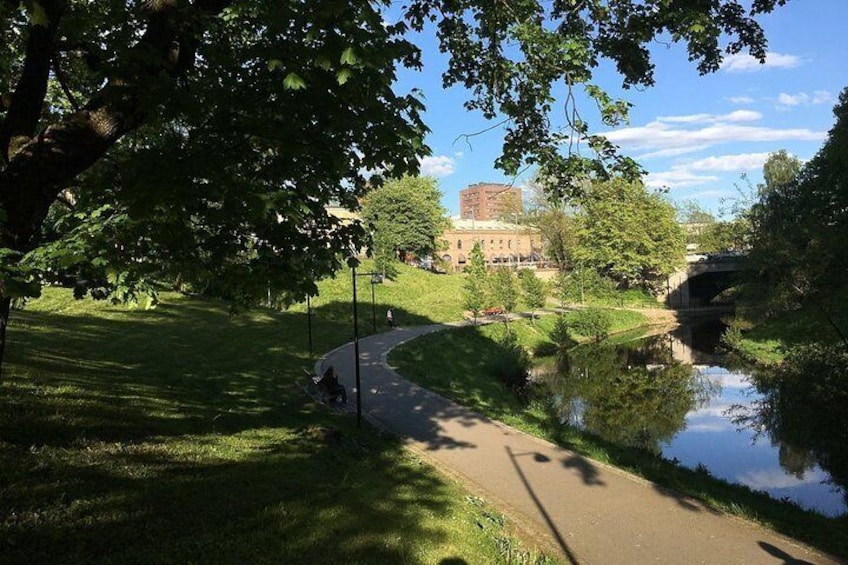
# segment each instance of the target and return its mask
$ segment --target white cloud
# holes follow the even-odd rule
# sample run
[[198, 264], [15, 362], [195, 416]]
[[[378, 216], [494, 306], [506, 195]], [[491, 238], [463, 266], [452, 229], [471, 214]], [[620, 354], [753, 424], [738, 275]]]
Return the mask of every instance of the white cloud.
[[455, 161], [452, 157], [441, 155], [443, 156], [429, 156], [421, 159], [421, 176], [430, 176], [438, 178], [448, 176], [455, 172]]
[[709, 145], [693, 145], [684, 147], [663, 149], [641, 154], [634, 157], [637, 161], [655, 158], [670, 157], [674, 157], [703, 150], [709, 148]]
[[673, 168], [671, 170], [657, 173], [649, 173], [645, 179], [645, 185], [649, 187], [656, 188], [668, 187], [673, 188], [682, 188], [690, 186], [695, 186], [720, 180], [716, 176], [702, 175], [698, 175], [689, 170]]
[[731, 123], [760, 120], [763, 117], [761, 113], [749, 110], [737, 110], [727, 114], [719, 115], [709, 114], [705, 113], [679, 116], [661, 116], [656, 118], [656, 122], [667, 123], [680, 123], [684, 124], [699, 123], [708, 123], [731, 122]]
[[733, 104], [737, 104], [741, 105], [754, 103], [754, 98], [747, 96], [732, 96], [730, 97], [725, 97], [725, 100]]
[[777, 98], [777, 107], [780, 109], [785, 109], [796, 106], [805, 105], [811, 105], [830, 104], [835, 102], [835, 98], [833, 94], [828, 91], [820, 90], [816, 90], [811, 95], [805, 92], [801, 92], [794, 94], [785, 93], [781, 92]]
[[728, 72], [754, 72], [766, 69], [775, 68], [795, 68], [802, 63], [801, 57], [773, 52], [767, 54], [765, 62], [761, 63], [755, 58], [749, 55], [740, 53], [727, 56], [722, 63], [721, 69]]
[[814, 91], [812, 99], [812, 104], [831, 104], [836, 102], [836, 97], [829, 91], [818, 90]]
[[770, 154], [762, 151], [761, 153], [750, 153], [716, 156], [712, 156], [689, 163], [685, 165], [688, 169], [696, 171], [717, 171], [722, 172], [745, 171], [753, 170], [761, 168]]
[[459, 159], [460, 159], [464, 157], [464, 152], [462, 151], [456, 151], [454, 154], [455, 157]]
[[711, 433], [731, 431], [736, 428], [726, 420], [715, 420], [717, 421], [691, 424], [687, 424], [686, 431], [692, 433]]
[[785, 106], [794, 106], [809, 102], [809, 96], [805, 93], [799, 93], [795, 95], [791, 95], [786, 93], [780, 93], [778, 96], [778, 104]]
[[710, 114], [702, 113], [701, 114], [697, 114], [677, 116], [661, 116], [656, 118], [656, 122], [669, 123], [696, 123], [709, 121], [714, 117]]
[[651, 174], [646, 177], [645, 184], [651, 187], [659, 187], [682, 188], [701, 185], [718, 181], [719, 177], [705, 173], [720, 173], [755, 170], [760, 168], [768, 157], [769, 153], [745, 153], [743, 154], [736, 154], [713, 156], [697, 160], [673, 165], [670, 170]]
[[759, 142], [820, 141], [825, 138], [825, 133], [803, 128], [779, 129], [743, 123], [756, 121], [762, 118], [762, 113], [746, 110], [738, 110], [724, 115], [700, 114], [684, 116], [670, 116], [660, 117], [644, 126], [622, 128], [604, 134], [610, 141], [622, 147], [625, 151], [642, 152], [641, 158], [663, 157], [676, 156], [706, 149], [721, 144], [735, 142]]
[[806, 471], [801, 479], [795, 477], [787, 473], [780, 469], [749, 470], [735, 478], [738, 482], [756, 490], [779, 489], [788, 488], [804, 484], [816, 484], [824, 482], [827, 478], [826, 474], [817, 468]]

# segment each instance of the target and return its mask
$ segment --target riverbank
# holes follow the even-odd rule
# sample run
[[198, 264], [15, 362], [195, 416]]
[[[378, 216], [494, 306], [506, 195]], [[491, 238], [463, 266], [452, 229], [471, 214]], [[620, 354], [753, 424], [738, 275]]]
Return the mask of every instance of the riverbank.
[[[365, 385], [361, 397], [364, 414], [382, 428], [402, 436], [411, 447], [480, 490], [484, 496], [497, 499], [520, 522], [534, 528], [573, 561], [584, 563], [670, 563], [693, 559], [721, 563], [774, 563], [801, 562], [827, 564], [840, 562], [748, 522], [714, 511], [699, 501], [664, 488], [522, 432], [418, 386], [391, 369], [384, 360], [388, 352], [401, 343], [414, 343], [420, 336], [445, 329], [444, 324], [413, 328], [402, 328], [383, 335], [366, 338], [359, 343]], [[353, 371], [353, 344], [329, 353], [319, 366], [335, 365], [349, 376]]]
[[[501, 324], [487, 327], [458, 329], [446, 334], [429, 335], [404, 345], [392, 352], [388, 360], [399, 372], [425, 387], [495, 419], [601, 462], [611, 464], [681, 493], [698, 498], [714, 508], [748, 518], [834, 554], [848, 556], [848, 520], [828, 518], [773, 499], [762, 493], [715, 479], [703, 470], [691, 470], [662, 459], [651, 453], [606, 442], [597, 436], [561, 425], [543, 397], [531, 395], [524, 401], [505, 388], [493, 377], [497, 368], [489, 357], [474, 352], [492, 351], [498, 349], [504, 329]], [[538, 348], [541, 330], [527, 321], [512, 325], [522, 343], [531, 350]], [[631, 339], [636, 335], [624, 334], [619, 339]]]

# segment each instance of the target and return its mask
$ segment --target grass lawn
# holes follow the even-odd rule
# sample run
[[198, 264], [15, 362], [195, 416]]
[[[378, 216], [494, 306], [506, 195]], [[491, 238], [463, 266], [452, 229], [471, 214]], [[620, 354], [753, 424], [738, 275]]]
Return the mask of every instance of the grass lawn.
[[[750, 518], [789, 536], [797, 538], [834, 555], [848, 557], [848, 517], [828, 518], [770, 498], [766, 494], [714, 479], [705, 472], [680, 467], [644, 451], [618, 446], [576, 429], [559, 425], [549, 412], [549, 406], [543, 395], [532, 395], [528, 403], [522, 403], [495, 378], [498, 342], [504, 330], [502, 323], [488, 326], [464, 328], [425, 336], [396, 348], [389, 356], [389, 362], [400, 373], [427, 388], [475, 409], [488, 416], [597, 460], [614, 465], [685, 494], [699, 498], [718, 509]], [[546, 316], [531, 325], [527, 320], [511, 324], [523, 345], [532, 351], [547, 341], [546, 333], [553, 324], [554, 316]], [[612, 337], [624, 339], [638, 337], [634, 332]], [[618, 324], [620, 330], [625, 321], [621, 319]]]
[[[462, 318], [462, 299], [464, 279], [464, 274], [437, 274], [400, 264], [396, 278], [374, 286], [374, 295], [377, 330], [382, 332], [386, 326], [385, 316], [388, 308], [392, 308], [395, 319], [398, 324], [407, 326], [456, 321]], [[351, 309], [352, 283], [350, 269], [342, 269], [335, 278], [322, 280], [318, 284], [320, 294], [312, 299], [311, 303], [316, 316], [350, 325], [352, 317]], [[357, 298], [359, 305], [360, 331], [363, 335], [372, 331], [372, 309], [370, 276], [358, 276], [357, 281]], [[373, 261], [367, 260], [356, 271], [360, 274], [373, 271]], [[291, 312], [306, 312], [305, 302], [291, 307]]]
[[[165, 294], [163, 305], [152, 311], [135, 311], [89, 301], [75, 301], [66, 290], [47, 289], [43, 297], [13, 314], [0, 391], [0, 559], [3, 563], [110, 562], [434, 563], [446, 562], [491, 563], [548, 562], [541, 555], [524, 552], [501, 515], [408, 452], [393, 438], [379, 436], [371, 429], [357, 430], [353, 416], [329, 410], [311, 400], [298, 385], [313, 361], [307, 353], [306, 318], [302, 312], [277, 313], [263, 309], [231, 317], [225, 304]], [[344, 301], [342, 292], [317, 304], [314, 325], [315, 353], [320, 354], [350, 339], [349, 311], [332, 316], [335, 301]], [[389, 284], [378, 288], [382, 301], [414, 316], [454, 317], [447, 306], [413, 285], [415, 272], [393, 285], [421, 302], [403, 303]]]

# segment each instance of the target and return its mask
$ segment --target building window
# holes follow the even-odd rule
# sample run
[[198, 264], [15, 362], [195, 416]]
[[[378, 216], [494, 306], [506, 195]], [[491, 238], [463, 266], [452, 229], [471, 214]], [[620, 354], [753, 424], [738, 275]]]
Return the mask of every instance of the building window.
[[457, 240], [457, 249], [460, 250], [462, 249], [462, 240]]
[[512, 247], [512, 240], [508, 240], [508, 248], [511, 249]]

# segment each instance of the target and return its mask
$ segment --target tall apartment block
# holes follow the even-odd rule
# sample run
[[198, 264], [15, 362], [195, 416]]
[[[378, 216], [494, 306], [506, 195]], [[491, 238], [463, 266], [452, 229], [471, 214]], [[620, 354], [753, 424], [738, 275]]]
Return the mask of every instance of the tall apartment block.
[[502, 184], [492, 183], [475, 183], [460, 192], [460, 215], [463, 219], [486, 220], [496, 220], [501, 219], [502, 215], [508, 215], [514, 212], [522, 210], [522, 196], [521, 189]]

